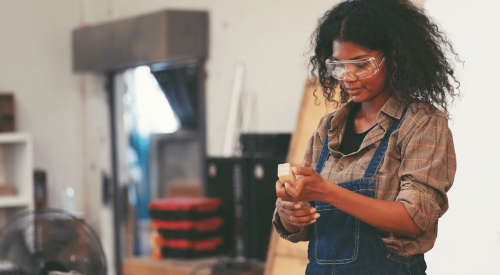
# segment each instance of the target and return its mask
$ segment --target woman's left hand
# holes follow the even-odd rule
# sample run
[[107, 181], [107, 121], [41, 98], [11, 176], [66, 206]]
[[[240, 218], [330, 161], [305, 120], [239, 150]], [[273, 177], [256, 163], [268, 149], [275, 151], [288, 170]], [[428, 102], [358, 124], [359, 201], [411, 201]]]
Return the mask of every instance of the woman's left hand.
[[286, 193], [293, 197], [295, 201], [323, 201], [323, 198], [325, 195], [326, 188], [331, 185], [331, 184], [312, 168], [300, 167], [293, 167], [294, 175], [302, 175], [302, 177], [296, 180], [295, 184], [293, 186], [285, 182], [285, 187]]

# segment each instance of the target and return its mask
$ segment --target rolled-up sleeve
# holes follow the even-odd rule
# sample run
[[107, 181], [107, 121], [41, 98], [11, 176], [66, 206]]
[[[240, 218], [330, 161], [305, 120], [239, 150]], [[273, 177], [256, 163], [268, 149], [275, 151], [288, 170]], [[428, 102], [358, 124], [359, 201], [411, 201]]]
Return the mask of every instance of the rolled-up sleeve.
[[312, 225], [308, 225], [303, 227], [301, 227], [299, 231], [295, 233], [289, 233], [284, 227], [281, 222], [279, 215], [278, 215], [276, 210], [275, 210], [273, 218], [273, 222], [272, 222], [275, 229], [280, 237], [291, 242], [296, 243], [300, 241], [309, 241], [310, 237], [310, 233], [312, 228]]
[[456, 159], [453, 142], [452, 134], [448, 127], [448, 119], [440, 114], [434, 114], [421, 124], [416, 126], [412, 132], [408, 134], [406, 145], [401, 148], [402, 160], [399, 173], [401, 177], [400, 186], [400, 190], [396, 200], [404, 204], [410, 216], [416, 225], [423, 231], [428, 231], [448, 209], [448, 201], [447, 192], [453, 183], [456, 170]]

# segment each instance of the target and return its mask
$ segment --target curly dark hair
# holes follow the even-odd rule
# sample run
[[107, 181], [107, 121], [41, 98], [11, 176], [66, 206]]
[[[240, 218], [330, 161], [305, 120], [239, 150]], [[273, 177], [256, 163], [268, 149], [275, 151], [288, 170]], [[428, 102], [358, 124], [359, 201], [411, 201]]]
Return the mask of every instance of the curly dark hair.
[[[407, 0], [348, 0], [338, 4], [328, 11], [318, 22], [318, 26], [311, 37], [311, 43], [315, 53], [310, 58], [311, 73], [320, 83], [323, 89], [323, 94], [327, 101], [342, 104], [348, 102], [350, 97], [346, 91], [340, 86], [340, 94], [336, 97], [336, 88], [339, 88], [339, 82], [328, 73], [325, 62], [332, 54], [333, 41], [352, 42], [366, 49], [382, 51], [386, 59], [388, 81], [396, 98], [406, 104], [413, 102], [420, 102], [434, 104], [441, 108], [445, 114], [449, 117], [447, 94], [453, 99], [459, 95], [460, 84], [454, 70], [454, 63], [446, 53], [451, 53], [457, 62], [462, 62], [444, 33], [438, 29], [437, 25], [429, 19], [422, 8], [416, 6]], [[457, 84], [456, 89], [453, 84]]]

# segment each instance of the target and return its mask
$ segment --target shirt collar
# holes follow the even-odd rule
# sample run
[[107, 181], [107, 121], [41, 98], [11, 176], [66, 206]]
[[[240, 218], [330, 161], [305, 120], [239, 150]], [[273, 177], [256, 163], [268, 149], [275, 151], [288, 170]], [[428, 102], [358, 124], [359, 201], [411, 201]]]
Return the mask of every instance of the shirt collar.
[[[383, 119], [383, 113], [388, 116], [392, 118], [397, 120], [401, 118], [405, 105], [401, 101], [397, 100], [394, 96], [391, 96], [382, 107], [379, 111], [377, 115], [377, 119], [380, 123]], [[342, 122], [346, 120], [349, 112], [353, 109], [357, 103], [353, 102], [354, 101], [349, 101], [349, 102], [340, 107], [335, 113], [335, 120], [338, 122]], [[336, 122], [333, 121], [333, 114], [330, 118], [332, 124]]]
[[[378, 126], [374, 127], [370, 132], [361, 145], [359, 151], [382, 139], [387, 130], [394, 121], [401, 118], [404, 108], [404, 104], [392, 96], [391, 96], [378, 112], [377, 115]], [[329, 139], [328, 145], [331, 151], [335, 154], [341, 154], [335, 151], [339, 147], [344, 135], [346, 121], [349, 113], [358, 103], [351, 101], [342, 106], [336, 111], [334, 116], [330, 117], [331, 128], [327, 132]]]
[[400, 101], [398, 100], [393, 96], [392, 95], [382, 107], [377, 115], [377, 120], [379, 120], [380, 122], [381, 116], [380, 118], [381, 113], [383, 113], [397, 120], [401, 118], [405, 105]]

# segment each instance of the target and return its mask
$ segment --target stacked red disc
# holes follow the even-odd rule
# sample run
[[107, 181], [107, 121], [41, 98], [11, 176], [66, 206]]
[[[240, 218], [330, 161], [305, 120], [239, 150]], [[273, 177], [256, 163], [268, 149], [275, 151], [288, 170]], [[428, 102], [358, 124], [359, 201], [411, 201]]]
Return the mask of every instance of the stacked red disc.
[[216, 198], [169, 198], [165, 199], [152, 201], [149, 206], [150, 215], [152, 219], [151, 226], [153, 230], [158, 233], [152, 236], [153, 244], [153, 258], [191, 258], [216, 255], [220, 253], [223, 244], [222, 240], [222, 227], [224, 222], [221, 216], [221, 200]]

